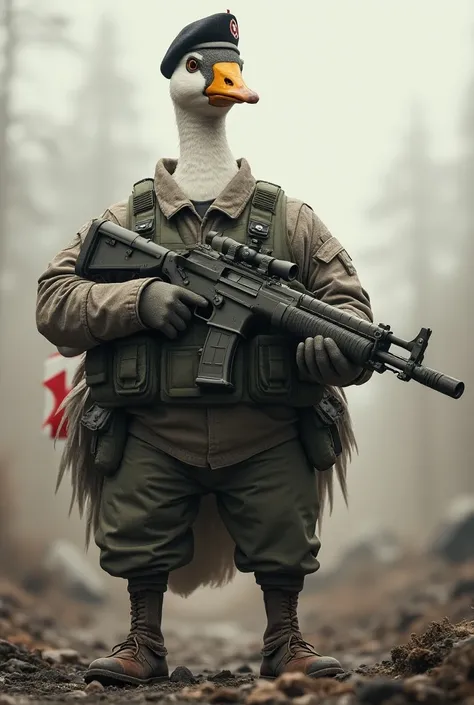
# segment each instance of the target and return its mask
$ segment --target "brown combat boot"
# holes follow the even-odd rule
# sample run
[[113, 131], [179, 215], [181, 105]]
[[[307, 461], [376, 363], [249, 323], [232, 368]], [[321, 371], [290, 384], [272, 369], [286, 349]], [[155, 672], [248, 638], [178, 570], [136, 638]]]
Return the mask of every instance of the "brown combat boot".
[[110, 656], [93, 660], [84, 676], [87, 683], [95, 680], [100, 682], [104, 685], [119, 685], [124, 684], [137, 685], [150, 684], [168, 679], [169, 675], [163, 636], [161, 630], [161, 624], [163, 600], [163, 592], [154, 591], [147, 589], [130, 591], [131, 615], [131, 628], [127, 639], [122, 643], [115, 646]]
[[298, 593], [274, 589], [264, 589], [264, 598], [268, 625], [264, 635], [264, 647], [262, 651], [263, 658], [260, 671], [260, 677], [267, 679], [273, 679], [287, 672], [300, 672], [312, 678], [325, 677], [332, 677], [344, 672], [342, 666], [335, 658], [323, 656], [316, 652], [313, 646], [304, 641], [300, 631], [297, 614]]

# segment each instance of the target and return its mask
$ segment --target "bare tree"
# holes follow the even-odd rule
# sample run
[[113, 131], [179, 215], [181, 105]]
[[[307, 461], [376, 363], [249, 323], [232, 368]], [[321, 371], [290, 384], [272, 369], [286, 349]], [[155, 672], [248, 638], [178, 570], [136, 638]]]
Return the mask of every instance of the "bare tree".
[[463, 398], [463, 404], [453, 419], [453, 465], [457, 470], [461, 480], [460, 491], [474, 492], [474, 479], [472, 471], [474, 464], [474, 447], [472, 443], [472, 420], [474, 416], [474, 406], [472, 392], [474, 381], [473, 353], [474, 347], [474, 320], [473, 313], [474, 293], [473, 276], [474, 250], [474, 59], [472, 73], [464, 94], [459, 129], [459, 153], [452, 170], [453, 180], [453, 204], [451, 221], [446, 229], [446, 247], [447, 256], [456, 257], [454, 273], [450, 287], [446, 291], [445, 310], [451, 321], [448, 337], [454, 366], [466, 384], [466, 393]]
[[[44, 165], [44, 160], [50, 156], [54, 141], [55, 130], [53, 116], [46, 117], [39, 112], [33, 115], [19, 108], [16, 99], [16, 94], [22, 90], [22, 81], [28, 73], [22, 62], [25, 51], [33, 46], [42, 45], [53, 51], [71, 46], [65, 34], [67, 23], [64, 16], [40, 11], [33, 1], [1, 0], [0, 30], [3, 40], [0, 59], [0, 261], [5, 267], [8, 243], [19, 240], [18, 230], [22, 227], [27, 228], [32, 222], [45, 221], [46, 211], [43, 205], [43, 189], [44, 179], [37, 179], [38, 172]], [[16, 229], [15, 238], [8, 236], [12, 229]], [[41, 156], [38, 166], [38, 152]]]
[[[369, 211], [370, 218], [376, 222], [386, 224], [379, 241], [364, 257], [377, 268], [383, 300], [388, 309], [397, 309], [404, 329], [398, 332], [404, 337], [414, 337], [422, 327], [442, 327], [439, 313], [443, 303], [442, 289], [439, 285], [440, 274], [436, 272], [443, 254], [444, 240], [441, 170], [432, 158], [428, 131], [421, 109], [414, 104], [400, 155], [391, 166], [384, 179], [381, 194]], [[399, 411], [397, 425], [398, 437], [404, 441], [404, 457], [411, 457], [412, 488], [425, 525], [434, 523], [438, 500], [435, 485], [435, 475], [437, 466], [436, 449], [436, 429], [433, 409], [441, 402], [433, 399], [430, 392], [411, 383], [410, 391], [398, 384], [391, 395], [391, 404], [396, 404]]]
[[116, 24], [108, 17], [103, 15], [97, 27], [85, 67], [84, 79], [76, 93], [72, 120], [59, 135], [60, 148], [55, 166], [56, 190], [61, 206], [61, 228], [67, 228], [68, 232], [75, 230], [89, 218], [97, 216], [112, 203], [127, 197], [134, 182], [148, 175], [148, 156], [142, 141], [141, 117], [134, 104], [135, 88], [130, 77], [124, 75], [120, 62], [122, 50], [117, 35]]
[[4, 37], [0, 78], [0, 262], [2, 258], [2, 252], [5, 235], [7, 192], [7, 185], [10, 166], [10, 156], [8, 148], [8, 136], [11, 119], [11, 95], [13, 79], [15, 72], [15, 50], [17, 43], [13, 18], [13, 0], [3, 0], [2, 5], [1, 25]]
[[2, 400], [0, 416], [0, 448], [11, 447], [13, 475], [18, 472], [17, 457], [34, 467], [36, 444], [24, 445], [24, 438], [37, 438], [42, 412], [41, 381], [43, 362], [42, 343], [34, 325], [34, 307], [37, 269], [42, 245], [42, 234], [50, 219], [50, 185], [47, 178], [47, 166], [54, 147], [57, 119], [53, 108], [41, 99], [41, 92], [34, 89], [49, 79], [44, 67], [58, 52], [62, 59], [71, 46], [66, 30], [67, 24], [63, 16], [52, 13], [33, 0], [0, 0], [0, 331], [0, 396]]

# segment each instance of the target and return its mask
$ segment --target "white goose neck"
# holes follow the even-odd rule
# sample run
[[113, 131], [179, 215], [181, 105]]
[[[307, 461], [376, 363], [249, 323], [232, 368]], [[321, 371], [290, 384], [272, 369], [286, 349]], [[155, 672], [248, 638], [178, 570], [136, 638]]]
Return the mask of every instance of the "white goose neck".
[[211, 117], [195, 114], [187, 111], [175, 104], [180, 149], [178, 162], [173, 176], [176, 182], [190, 200], [203, 201], [214, 199], [219, 195], [238, 171], [238, 165], [228, 145], [226, 134], [225, 116]]

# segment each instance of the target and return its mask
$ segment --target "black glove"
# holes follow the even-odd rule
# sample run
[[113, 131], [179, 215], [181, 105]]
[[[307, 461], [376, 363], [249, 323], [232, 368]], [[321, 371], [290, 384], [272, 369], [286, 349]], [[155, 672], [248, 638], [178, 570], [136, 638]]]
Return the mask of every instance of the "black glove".
[[78, 356], [84, 352], [85, 352], [85, 350], [78, 348], [74, 348], [68, 347], [62, 346], [64, 347], [57, 347], [58, 352], [63, 356], [67, 358], [75, 357]]
[[161, 332], [169, 338], [176, 338], [179, 332], [185, 330], [192, 316], [190, 307], [201, 306], [203, 307], [209, 305], [206, 299], [182, 287], [159, 281], [152, 281], [142, 291], [139, 302], [139, 315], [144, 325]]
[[342, 387], [351, 384], [364, 370], [350, 362], [332, 339], [316, 336], [298, 344], [296, 356], [297, 366], [303, 381], [308, 381], [321, 384]]

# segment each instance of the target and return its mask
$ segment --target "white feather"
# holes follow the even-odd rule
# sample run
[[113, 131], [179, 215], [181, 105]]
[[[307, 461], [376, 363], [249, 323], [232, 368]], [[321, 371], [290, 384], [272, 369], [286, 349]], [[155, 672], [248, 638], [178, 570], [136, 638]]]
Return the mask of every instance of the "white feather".
[[[201, 57], [194, 52], [184, 57], [170, 81], [170, 92], [175, 110], [180, 143], [180, 155], [173, 177], [190, 200], [208, 200], [216, 198], [238, 171], [238, 167], [227, 142], [225, 120], [231, 106], [223, 108], [211, 106], [203, 93], [205, 81], [201, 72], [189, 73], [185, 66], [188, 56]], [[191, 563], [171, 573], [169, 585], [171, 591], [185, 597], [201, 586], [222, 587], [233, 579], [236, 571], [234, 561], [235, 546], [221, 519], [214, 498], [210, 497], [202, 502], [194, 527], [194, 556]], [[62, 406], [69, 424], [68, 437], [62, 456], [58, 479], [58, 487], [66, 471], [71, 473], [73, 489], [71, 505], [78, 504], [80, 513], [87, 509], [87, 521], [86, 542], [97, 528], [99, 518], [102, 481], [91, 465], [88, 457], [86, 433], [79, 422], [89, 397], [84, 377], [84, 360], [82, 359], [76, 372], [71, 391]], [[317, 475], [320, 499], [320, 524], [327, 499], [332, 510], [334, 470], [347, 502], [346, 472], [352, 451], [357, 449], [345, 397], [342, 390], [334, 390], [347, 410], [339, 428], [343, 444], [343, 452], [333, 469]]]
[[170, 93], [174, 106], [179, 137], [180, 152], [176, 169], [172, 176], [189, 199], [202, 201], [214, 199], [221, 193], [238, 171], [238, 166], [228, 144], [226, 132], [226, 116], [232, 106], [224, 107], [217, 107], [210, 105], [208, 99], [204, 94], [205, 80], [200, 71], [189, 73], [186, 68], [186, 61], [191, 56], [201, 58], [197, 51], [184, 56], [170, 81]]

